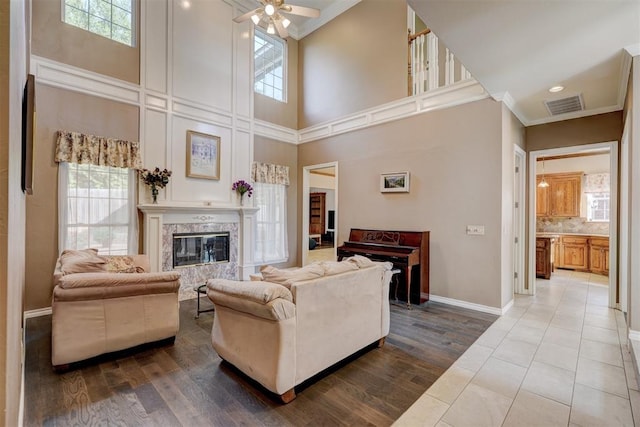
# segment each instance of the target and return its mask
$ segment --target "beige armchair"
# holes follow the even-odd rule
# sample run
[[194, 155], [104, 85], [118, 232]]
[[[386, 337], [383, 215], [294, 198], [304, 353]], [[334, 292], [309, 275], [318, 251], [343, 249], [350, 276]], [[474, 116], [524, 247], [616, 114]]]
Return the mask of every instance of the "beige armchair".
[[180, 284], [179, 274], [174, 272], [150, 273], [147, 255], [119, 256], [98, 256], [95, 250], [65, 251], [58, 260], [54, 274], [54, 285], [52, 301], [52, 365], [61, 370], [67, 368], [68, 364], [106, 353], [130, 348], [141, 344], [174, 338], [179, 328], [179, 311], [178, 292]]

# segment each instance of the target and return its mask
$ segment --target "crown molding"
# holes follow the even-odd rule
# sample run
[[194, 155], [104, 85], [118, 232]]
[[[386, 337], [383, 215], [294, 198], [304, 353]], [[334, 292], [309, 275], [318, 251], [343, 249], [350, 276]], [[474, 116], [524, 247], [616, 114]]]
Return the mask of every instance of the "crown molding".
[[625, 47], [624, 50], [626, 50], [632, 57], [639, 56], [640, 54], [640, 43], [638, 43], [636, 44], [630, 45]]

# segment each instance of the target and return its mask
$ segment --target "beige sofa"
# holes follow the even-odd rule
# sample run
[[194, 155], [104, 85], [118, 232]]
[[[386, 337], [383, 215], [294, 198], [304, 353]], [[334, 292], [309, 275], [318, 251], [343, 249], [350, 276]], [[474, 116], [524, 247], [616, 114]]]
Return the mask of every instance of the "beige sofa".
[[220, 279], [208, 280], [207, 293], [216, 310], [212, 332], [212, 344], [219, 356], [233, 365], [271, 391], [279, 395], [283, 402], [287, 403], [295, 398], [294, 387], [359, 350], [375, 342], [382, 346], [389, 331], [389, 287], [391, 264], [366, 261], [361, 265], [344, 269], [341, 264], [355, 264], [351, 261], [314, 264], [289, 273], [279, 271], [281, 284], [264, 281], [241, 282]]
[[56, 369], [63, 370], [71, 363], [106, 353], [129, 348], [145, 343], [174, 338], [179, 328], [179, 313], [178, 290], [180, 285], [179, 274], [174, 272], [149, 273], [149, 261], [145, 254], [122, 257], [98, 257], [96, 252], [84, 251], [65, 251], [58, 261], [54, 274], [54, 285], [52, 301], [52, 363]]

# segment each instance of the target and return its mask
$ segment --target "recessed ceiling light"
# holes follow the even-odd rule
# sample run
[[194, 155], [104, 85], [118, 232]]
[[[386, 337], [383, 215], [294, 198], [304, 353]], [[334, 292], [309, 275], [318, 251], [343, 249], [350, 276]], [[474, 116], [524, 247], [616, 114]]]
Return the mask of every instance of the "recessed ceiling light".
[[191, 2], [188, 0], [183, 0], [181, 3], [181, 7], [184, 9], [189, 9], [191, 6]]
[[554, 93], [562, 91], [565, 88], [562, 86], [557, 85], [559, 86], [554, 86], [549, 89], [549, 92]]

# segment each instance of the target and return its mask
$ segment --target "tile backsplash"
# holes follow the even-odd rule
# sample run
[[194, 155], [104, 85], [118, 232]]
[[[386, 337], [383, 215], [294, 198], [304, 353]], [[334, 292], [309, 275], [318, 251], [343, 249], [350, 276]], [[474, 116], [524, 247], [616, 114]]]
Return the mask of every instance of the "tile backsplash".
[[609, 235], [609, 222], [588, 222], [585, 218], [579, 217], [567, 218], [545, 217], [539, 217], [536, 222], [536, 231], [539, 232], [562, 233], [575, 233], [601, 235]]

